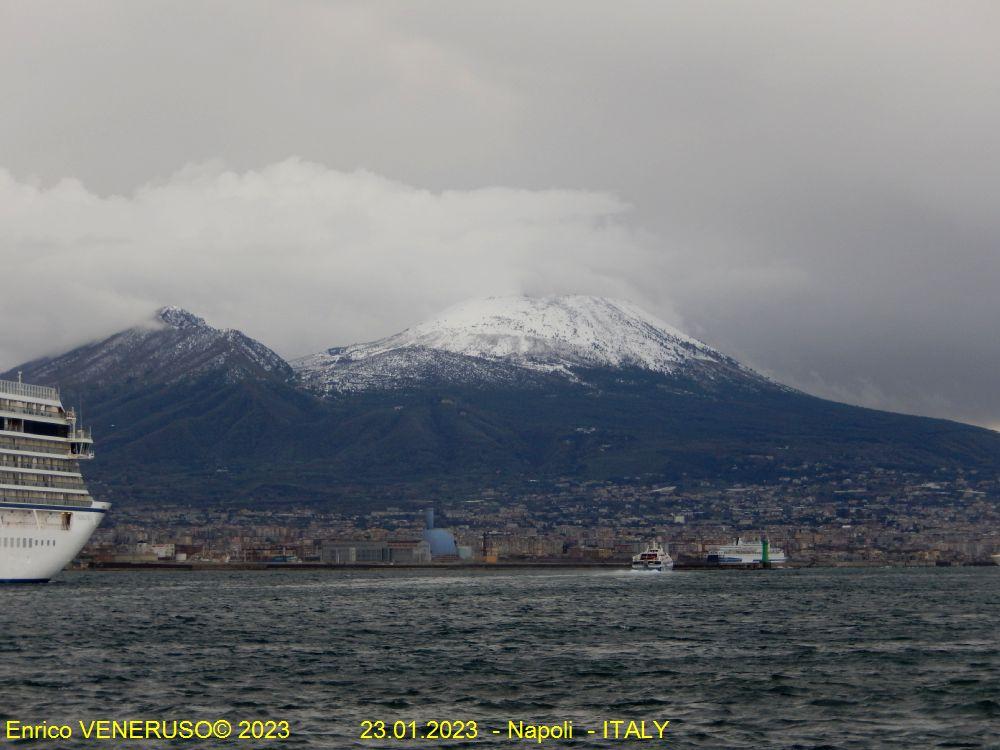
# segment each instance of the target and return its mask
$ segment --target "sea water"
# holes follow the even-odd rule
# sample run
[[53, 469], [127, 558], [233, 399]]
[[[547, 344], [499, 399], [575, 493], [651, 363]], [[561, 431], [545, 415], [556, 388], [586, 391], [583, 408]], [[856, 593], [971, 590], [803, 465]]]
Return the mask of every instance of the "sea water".
[[[1000, 748], [1000, 567], [672, 572], [651, 576], [596, 570], [156, 572], [68, 572], [49, 585], [0, 588], [0, 713], [6, 721], [72, 723], [101, 719], [183, 720], [288, 721], [286, 739], [100, 743], [99, 747], [324, 748], [369, 747], [916, 748]], [[362, 740], [366, 721], [425, 732], [431, 722], [475, 722], [476, 738]], [[661, 739], [603, 739], [607, 721], [670, 722]], [[533, 742], [508, 738], [508, 722], [573, 728], [573, 739]], [[94, 747], [75, 733], [71, 741], [29, 743], [29, 748]]]

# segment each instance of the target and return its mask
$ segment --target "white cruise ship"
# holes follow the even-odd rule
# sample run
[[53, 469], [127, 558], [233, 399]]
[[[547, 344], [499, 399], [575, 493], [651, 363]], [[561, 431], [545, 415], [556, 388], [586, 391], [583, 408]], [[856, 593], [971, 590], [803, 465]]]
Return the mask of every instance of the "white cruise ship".
[[711, 554], [718, 554], [718, 565], [733, 565], [767, 563], [774, 565], [780, 565], [787, 562], [786, 556], [782, 549], [772, 546], [765, 540], [746, 541], [739, 537], [734, 544], [720, 546]]
[[58, 391], [53, 388], [0, 380], [0, 582], [46, 582], [54, 576], [79, 553], [111, 504], [93, 500], [85, 487], [78, 461], [94, 457], [90, 432], [78, 426], [75, 412], [63, 408]]

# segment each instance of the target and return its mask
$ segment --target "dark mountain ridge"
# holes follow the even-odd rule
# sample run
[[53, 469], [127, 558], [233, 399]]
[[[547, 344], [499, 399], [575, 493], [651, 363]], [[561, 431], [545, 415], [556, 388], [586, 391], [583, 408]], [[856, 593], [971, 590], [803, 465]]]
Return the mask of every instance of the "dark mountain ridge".
[[293, 368], [270, 349], [237, 331], [215, 329], [186, 311], [164, 307], [153, 322], [55, 356], [16, 367], [28, 382], [61, 386], [65, 403], [83, 404], [85, 421], [94, 428], [98, 457], [88, 471], [95, 493], [113, 501], [254, 504], [335, 502], [396, 495], [460, 495], [488, 487], [504, 487], [515, 493], [529, 482], [567, 477], [638, 484], [700, 478], [732, 482], [775, 479], [804, 465], [820, 463], [850, 472], [881, 468], [929, 475], [941, 469], [996, 473], [1000, 460], [1000, 433], [954, 422], [882, 412], [819, 399], [774, 383], [676, 331], [652, 331], [627, 308], [593, 304], [575, 297], [557, 316], [544, 305], [518, 317], [505, 302], [501, 316], [481, 318], [411, 329], [387, 346], [381, 343], [334, 349]]

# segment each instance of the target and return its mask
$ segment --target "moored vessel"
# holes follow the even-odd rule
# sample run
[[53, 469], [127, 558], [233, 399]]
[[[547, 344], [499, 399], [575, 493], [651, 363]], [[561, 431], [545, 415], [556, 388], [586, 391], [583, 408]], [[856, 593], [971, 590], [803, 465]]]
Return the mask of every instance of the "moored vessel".
[[90, 432], [78, 426], [76, 412], [64, 408], [57, 389], [0, 379], [0, 583], [47, 582], [79, 553], [103, 518], [111, 504], [96, 501], [88, 494], [78, 462], [93, 458], [93, 442]]
[[751, 565], [755, 564], [768, 565], [781, 565], [788, 561], [784, 552], [781, 548], [771, 546], [767, 538], [750, 541], [739, 538], [734, 544], [720, 545], [709, 557], [710, 561], [713, 555], [717, 555], [717, 561], [719, 565]]
[[674, 564], [673, 560], [659, 539], [656, 539], [644, 550], [638, 554], [633, 556], [631, 564], [632, 570], [654, 572], [672, 569]]

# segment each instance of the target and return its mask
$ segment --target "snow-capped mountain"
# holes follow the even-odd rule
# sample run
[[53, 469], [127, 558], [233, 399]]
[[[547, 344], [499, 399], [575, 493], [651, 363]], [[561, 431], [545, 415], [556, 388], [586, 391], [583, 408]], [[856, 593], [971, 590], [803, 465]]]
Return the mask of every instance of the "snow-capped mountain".
[[30, 382], [59, 384], [63, 386], [85, 383], [94, 386], [117, 384], [134, 380], [150, 383], [167, 383], [217, 372], [228, 382], [237, 382], [251, 378], [273, 378], [290, 379], [294, 376], [290, 366], [275, 352], [239, 331], [212, 327], [204, 319], [178, 307], [169, 306], [160, 309], [147, 321], [97, 342], [86, 344], [59, 356], [39, 359], [21, 366], [24, 378]]
[[722, 376], [761, 379], [734, 360], [629, 303], [609, 298], [577, 295], [532, 298], [523, 296], [497, 297], [470, 300], [450, 308], [437, 317], [378, 341], [336, 348], [292, 362], [304, 385], [322, 393], [397, 389], [433, 380], [448, 383], [514, 383], [549, 374], [576, 380], [582, 370], [635, 368], [665, 375], [696, 374], [713, 379]]
[[161, 309], [149, 321], [59, 356], [35, 360], [0, 375], [11, 380], [21, 370], [27, 383], [60, 386], [66, 403], [80, 405], [98, 440], [98, 457], [90, 468], [93, 485], [112, 501], [263, 503], [329, 502], [338, 495], [349, 508], [372, 487], [372, 497], [423, 497], [444, 492], [462, 496], [478, 487], [537, 488], [536, 482], [572, 478], [673, 483], [684, 477], [734, 482], [793, 476], [805, 466], [824, 464], [864, 471], [889, 468], [931, 476], [943, 467], [997, 473], [1000, 438], [995, 432], [949, 422], [863, 409], [818, 399], [767, 380], [728, 357], [626, 303], [602, 298], [601, 297], [495, 298], [467, 302], [397, 335], [308, 357], [291, 366], [269, 348], [235, 330], [219, 329], [175, 306]]

